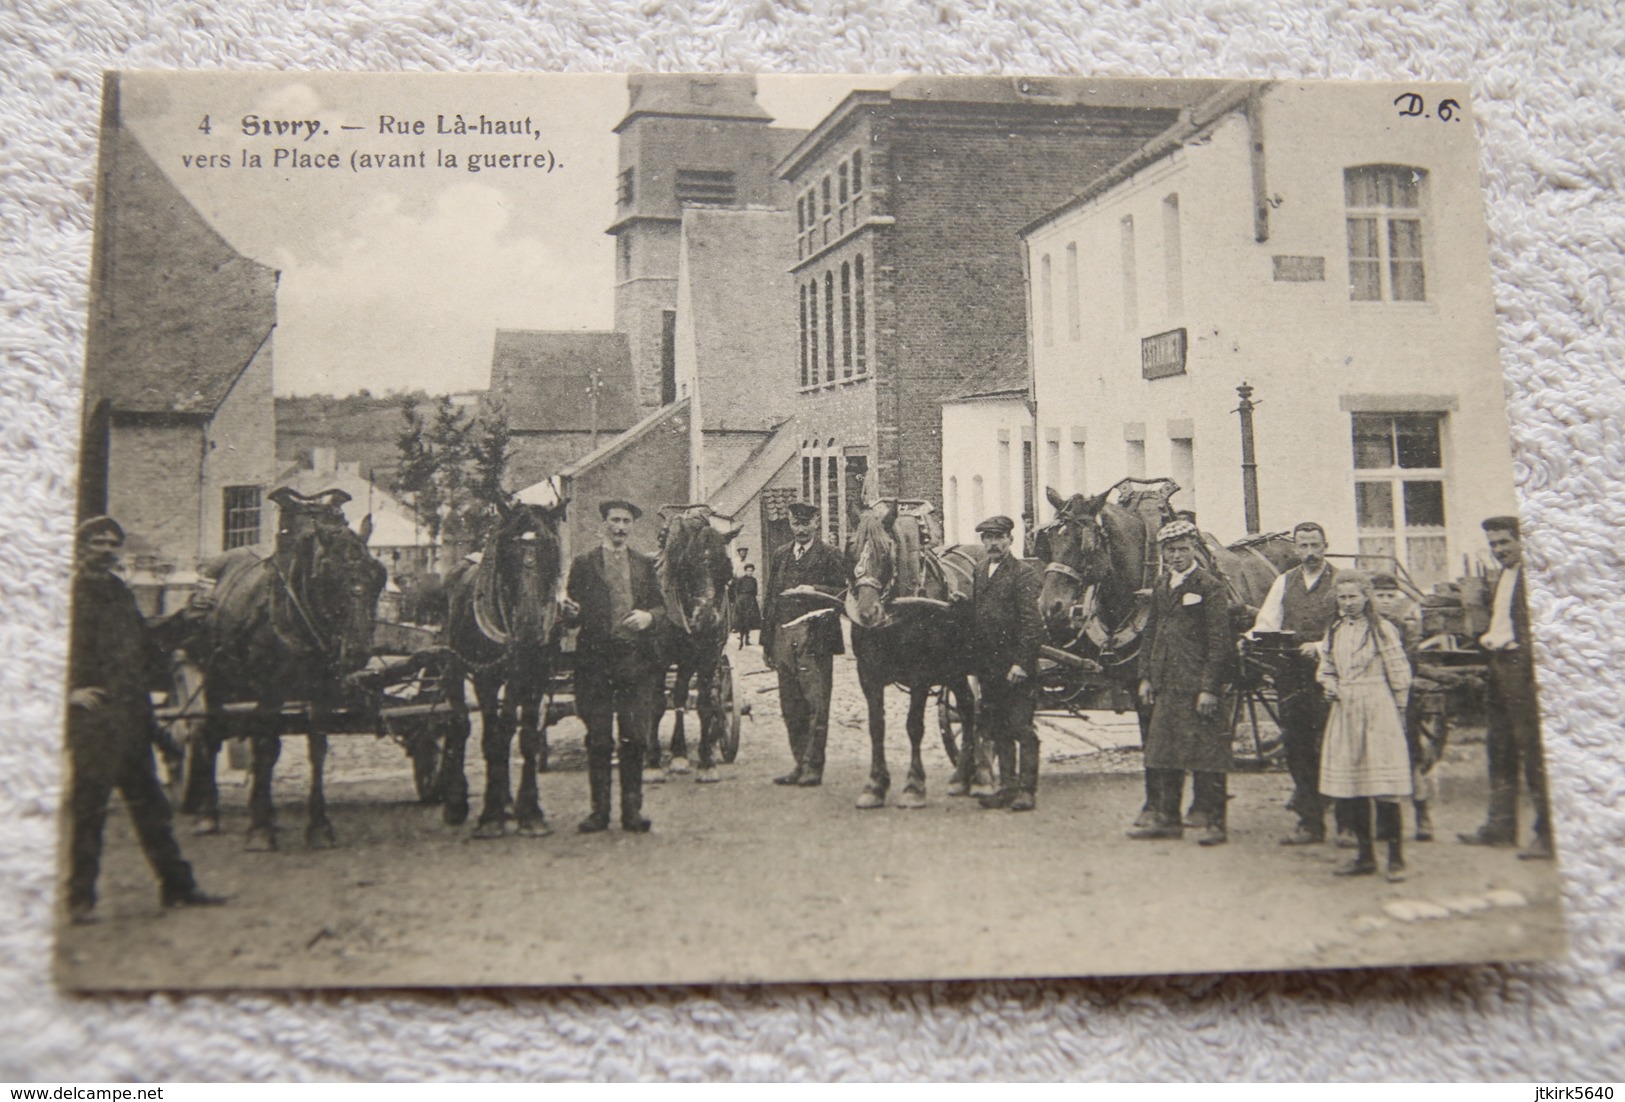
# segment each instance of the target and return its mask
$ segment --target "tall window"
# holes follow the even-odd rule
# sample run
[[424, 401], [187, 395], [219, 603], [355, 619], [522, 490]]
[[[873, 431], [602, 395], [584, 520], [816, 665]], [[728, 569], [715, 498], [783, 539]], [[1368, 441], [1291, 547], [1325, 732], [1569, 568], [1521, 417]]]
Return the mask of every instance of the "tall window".
[[823, 457], [815, 455], [811, 461], [811, 494], [808, 501], [822, 510], [823, 506], [821, 499], [823, 491]]
[[851, 271], [850, 263], [842, 262], [840, 285], [841, 293], [842, 372], [843, 377], [851, 377], [853, 373], [853, 353]]
[[1086, 493], [1088, 489], [1086, 463], [1086, 446], [1084, 441], [1075, 437], [1072, 441], [1072, 477], [1071, 490], [1075, 493]]
[[799, 384], [804, 387], [809, 385], [809, 331], [808, 308], [808, 288], [804, 284], [799, 287], [799, 333], [800, 337], [799, 354]]
[[976, 519], [973, 523], [978, 523], [986, 516], [985, 493], [985, 485], [983, 475], [977, 474], [972, 478], [971, 501], [971, 510]]
[[1065, 485], [1061, 465], [1061, 448], [1059, 439], [1051, 439], [1046, 441], [1046, 464], [1048, 472], [1048, 484], [1059, 490]]
[[832, 181], [830, 176], [826, 175], [821, 179], [820, 188], [822, 223], [822, 243], [827, 244], [833, 239], [832, 228]]
[[1069, 341], [1081, 341], [1081, 308], [1077, 243], [1068, 243], [1065, 252], [1066, 304]]
[[1421, 192], [1426, 176], [1425, 170], [1405, 166], [1373, 165], [1344, 170], [1350, 294], [1353, 301], [1425, 301]]
[[840, 547], [842, 535], [840, 530], [842, 515], [839, 505], [840, 495], [840, 483], [838, 471], [838, 463], [834, 440], [827, 442], [830, 450], [827, 460], [826, 472], [825, 521], [829, 542], [836, 547]]
[[621, 172], [619, 176], [617, 194], [617, 204], [622, 205], [630, 205], [634, 199], [634, 168], [629, 167]]
[[1042, 344], [1046, 347], [1053, 346], [1053, 306], [1051, 258], [1046, 254], [1041, 257], [1040, 266], [1040, 284], [1039, 289]]
[[837, 190], [839, 210], [838, 233], [844, 233], [849, 227], [850, 202], [849, 179], [849, 164], [843, 161], [838, 168], [838, 181]]
[[1130, 478], [1145, 478], [1147, 467], [1146, 447], [1143, 440], [1137, 441], [1126, 441], [1125, 446], [1126, 473]]
[[946, 532], [945, 539], [956, 542], [960, 539], [959, 532], [959, 484], [957, 476], [950, 476], [947, 481], [947, 488], [945, 504], [945, 510]]
[[854, 196], [861, 194], [863, 190], [863, 155], [861, 150], [853, 152], [851, 163], [851, 189]]
[[1132, 330], [1138, 326], [1138, 315], [1137, 278], [1134, 221], [1132, 216], [1125, 216], [1120, 223], [1120, 262], [1122, 282], [1123, 316], [1125, 329]]
[[627, 280], [631, 278], [633, 245], [632, 234], [622, 231], [617, 240], [617, 275], [620, 280]]
[[240, 547], [251, 546], [260, 542], [261, 520], [261, 488], [257, 486], [228, 486], [223, 489], [224, 522], [223, 549], [228, 550]]
[[1171, 193], [1164, 198], [1162, 206], [1164, 244], [1165, 290], [1167, 309], [1170, 318], [1177, 319], [1184, 311], [1183, 294], [1182, 245], [1179, 199], [1178, 193]]
[[1175, 509], [1193, 511], [1196, 507], [1195, 489], [1196, 467], [1194, 457], [1194, 439], [1187, 437], [1172, 437], [1170, 441], [1170, 457], [1171, 477], [1181, 488], [1171, 501]]
[[867, 373], [866, 289], [864, 257], [860, 254], [854, 258], [854, 299], [855, 313], [854, 324], [856, 373], [861, 376]]
[[[812, 459], [804, 453], [802, 459], [802, 489], [801, 500], [805, 502], [812, 502]], [[804, 450], [810, 445], [804, 440], [803, 445]]]
[[825, 340], [826, 360], [825, 381], [834, 382], [836, 375], [834, 278], [832, 272], [826, 272], [824, 276]]
[[819, 354], [819, 300], [817, 284], [815, 280], [806, 287], [810, 309], [809, 316], [809, 367], [806, 384], [810, 386], [817, 383], [820, 363]]
[[1443, 413], [1354, 413], [1352, 426], [1358, 548], [1364, 570], [1388, 571], [1395, 560], [1402, 563], [1420, 586], [1446, 579], [1448, 573], [1443, 453]]

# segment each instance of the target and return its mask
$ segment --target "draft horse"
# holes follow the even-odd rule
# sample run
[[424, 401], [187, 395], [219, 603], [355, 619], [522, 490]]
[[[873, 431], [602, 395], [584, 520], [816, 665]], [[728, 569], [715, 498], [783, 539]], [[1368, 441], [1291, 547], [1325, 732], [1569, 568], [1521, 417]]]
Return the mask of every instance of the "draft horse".
[[895, 806], [908, 809], [925, 807], [926, 782], [921, 753], [926, 705], [937, 687], [953, 695], [966, 732], [950, 794], [992, 791], [991, 765], [984, 747], [975, 752], [975, 695], [972, 686], [967, 605], [954, 605], [950, 599], [955, 592], [968, 596], [979, 550], [955, 545], [938, 554], [930, 549], [929, 505], [884, 500], [869, 507], [860, 518], [852, 545], [852, 579], [846, 603], [860, 684], [866, 700], [872, 753], [870, 778], [856, 804], [861, 810], [885, 807], [891, 781], [886, 761], [884, 699], [886, 687], [895, 683], [910, 693], [906, 727], [912, 748], [908, 778]]
[[[700, 734], [697, 782], [716, 783], [716, 750], [727, 718], [719, 695], [718, 672], [730, 633], [733, 574], [728, 548], [741, 529], [719, 530], [713, 523], [709, 505], [666, 506], [657, 574], [668, 612], [661, 645], [666, 664], [677, 667], [670, 701], [675, 714], [671, 746], [671, 772], [680, 774], [688, 771], [685, 719], [691, 684], [698, 683], [697, 706]], [[647, 742], [646, 769], [659, 770], [662, 762], [658, 723], [666, 708], [664, 685], [656, 685], [657, 705]]]
[[[560, 531], [568, 502], [545, 506], [510, 501], [500, 504], [498, 523], [486, 538], [477, 562], [462, 563], [447, 579], [444, 642], [451, 655], [442, 672], [442, 690], [453, 712], [434, 788], [446, 825], [465, 823], [471, 807], [463, 760], [471, 726], [464, 685], [471, 679], [481, 719], [481, 748], [486, 767], [485, 795], [474, 837], [482, 840], [503, 837], [511, 806], [518, 834], [537, 837], [550, 833], [540, 804], [537, 775], [547, 767], [546, 714], [542, 705], [557, 657], [557, 592], [562, 570]], [[510, 755], [516, 729], [523, 761], [516, 802], [511, 788]]]
[[[1138, 697], [1137, 657], [1150, 609], [1149, 594], [1161, 567], [1156, 530], [1175, 515], [1168, 501], [1179, 487], [1170, 480], [1124, 479], [1099, 495], [1064, 498], [1048, 487], [1045, 494], [1058, 515], [1035, 534], [1035, 555], [1046, 563], [1039, 604], [1052, 644], [1097, 665], [1114, 687], [1134, 701], [1143, 743], [1151, 716]], [[1237, 635], [1248, 627], [1277, 575], [1298, 562], [1290, 537], [1280, 534], [1252, 537], [1225, 547], [1205, 531], [1200, 539], [1199, 562], [1222, 579], [1228, 588], [1232, 628]]]
[[247, 849], [269, 851], [277, 847], [271, 776], [281, 751], [282, 707], [291, 700], [308, 701], [308, 741], [311, 775], [305, 842], [314, 848], [334, 845], [335, 836], [325, 808], [324, 771], [329, 721], [344, 694], [346, 677], [360, 670], [370, 658], [376, 606], [386, 580], [386, 569], [367, 551], [371, 517], [364, 519], [359, 533], [348, 529], [341, 507], [350, 497], [338, 489], [308, 497], [283, 486], [269, 496], [279, 509], [279, 528], [273, 553], [263, 559], [247, 549], [230, 552], [205, 567], [204, 574], [215, 578], [213, 602], [189, 651], [203, 671], [207, 712], [200, 746], [196, 745], [181, 810], [197, 816], [200, 834], [219, 830], [219, 807], [215, 768], [217, 754], [226, 737], [226, 704], [248, 700], [256, 705], [251, 718], [252, 768]]

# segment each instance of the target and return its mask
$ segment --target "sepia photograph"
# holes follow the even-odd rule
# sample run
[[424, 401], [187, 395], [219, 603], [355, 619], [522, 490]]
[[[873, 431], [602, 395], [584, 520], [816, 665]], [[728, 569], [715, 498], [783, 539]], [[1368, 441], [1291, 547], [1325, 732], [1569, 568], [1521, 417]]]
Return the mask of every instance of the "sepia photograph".
[[1215, 973], [1558, 960], [1566, 953], [1560, 838], [1551, 812], [1472, 95], [1465, 84], [991, 76], [570, 75], [122, 71], [103, 78], [68, 649], [55, 978], [68, 991], [835, 982]]

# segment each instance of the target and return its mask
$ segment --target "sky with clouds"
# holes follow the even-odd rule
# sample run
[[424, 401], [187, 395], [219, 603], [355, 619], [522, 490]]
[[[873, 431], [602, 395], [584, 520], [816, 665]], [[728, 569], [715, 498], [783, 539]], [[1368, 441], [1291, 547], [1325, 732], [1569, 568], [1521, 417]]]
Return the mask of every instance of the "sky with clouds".
[[[126, 74], [121, 85], [121, 117], [161, 168], [215, 229], [240, 252], [281, 271], [274, 361], [279, 394], [383, 392], [396, 388], [448, 392], [485, 387], [495, 329], [607, 329], [612, 325], [613, 251], [606, 229], [614, 214], [617, 139], [611, 130], [627, 110], [626, 78], [618, 75], [232, 73]], [[855, 87], [887, 87], [886, 77], [759, 77], [759, 99], [781, 126], [811, 127]], [[532, 134], [484, 138], [436, 134], [438, 116], [474, 121], [482, 113], [491, 119], [530, 120]], [[552, 172], [522, 168], [467, 171], [467, 153], [551, 154]], [[258, 120], [315, 120], [322, 127], [315, 137], [245, 134]], [[421, 155], [425, 166], [351, 170], [350, 153]], [[321, 159], [337, 153], [339, 168], [275, 165], [278, 148]], [[424, 122], [424, 134], [380, 134], [380, 117]], [[437, 150], [458, 154], [458, 168], [437, 167]], [[245, 167], [245, 153], [258, 153], [262, 167]]]

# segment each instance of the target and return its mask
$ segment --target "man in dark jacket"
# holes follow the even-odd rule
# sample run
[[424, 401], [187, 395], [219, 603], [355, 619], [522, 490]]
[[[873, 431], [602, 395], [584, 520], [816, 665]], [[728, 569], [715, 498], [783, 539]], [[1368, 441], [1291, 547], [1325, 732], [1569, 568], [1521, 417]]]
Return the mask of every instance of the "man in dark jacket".
[[1458, 836], [1463, 844], [1511, 847], [1516, 844], [1521, 771], [1535, 808], [1531, 843], [1518, 857], [1527, 860], [1552, 860], [1554, 853], [1533, 663], [1533, 644], [1523, 578], [1520, 527], [1516, 516], [1497, 516], [1482, 522], [1490, 550], [1502, 567], [1493, 592], [1490, 625], [1479, 641], [1490, 657], [1486, 747], [1490, 793], [1487, 820], [1478, 830]]
[[1221, 694], [1232, 672], [1235, 644], [1230, 627], [1228, 594], [1222, 581], [1197, 563], [1198, 531], [1192, 522], [1175, 519], [1157, 533], [1166, 570], [1153, 587], [1149, 616], [1141, 640], [1139, 696], [1152, 710], [1144, 751], [1147, 791], [1152, 796], [1154, 822], [1128, 831], [1129, 837], [1139, 839], [1182, 838], [1180, 812], [1185, 772], [1192, 773], [1195, 816], [1202, 823], [1201, 846], [1226, 843], [1227, 774], [1231, 763], [1231, 735], [1221, 716]]
[[1034, 568], [1011, 553], [1014, 523], [1009, 517], [995, 516], [976, 525], [986, 556], [973, 572], [971, 650], [973, 666], [982, 690], [980, 721], [994, 745], [999, 765], [999, 792], [981, 798], [982, 807], [1026, 811], [1035, 809], [1039, 764], [1039, 743], [1033, 726], [1035, 677], [1043, 630], [1039, 607], [1040, 578]]
[[222, 904], [223, 899], [201, 892], [173, 834], [171, 809], [157, 777], [152, 748], [155, 726], [149, 691], [162, 683], [163, 658], [127, 586], [114, 573], [124, 541], [123, 529], [109, 516], [87, 519], [78, 530], [70, 648], [67, 735], [71, 762], [70, 811], [70, 869], [66, 892], [70, 919], [76, 923], [92, 922], [104, 828], [111, 791], [121, 791], [143, 850], [159, 880], [161, 903], [166, 907]]
[[582, 834], [604, 831], [609, 825], [617, 721], [623, 831], [646, 833], [652, 825], [641, 813], [644, 762], [654, 722], [653, 686], [662, 669], [657, 628], [667, 617], [652, 558], [628, 547], [629, 534], [642, 511], [634, 504], [620, 499], [602, 502], [599, 509], [605, 528], [601, 546], [576, 557], [571, 566], [563, 609], [566, 623], [580, 625], [575, 654], [574, 685], [578, 712], [587, 728], [586, 741], [591, 812], [577, 827]]
[[840, 555], [817, 538], [815, 526], [820, 510], [804, 502], [789, 505], [793, 541], [774, 551], [766, 591], [761, 643], [778, 676], [780, 704], [795, 764], [790, 772], [773, 780], [778, 785], [814, 787], [822, 783], [828, 729], [834, 655], [845, 652], [838, 613], [830, 604], [793, 593], [798, 587], [809, 587], [833, 598], [845, 587], [848, 573]]

